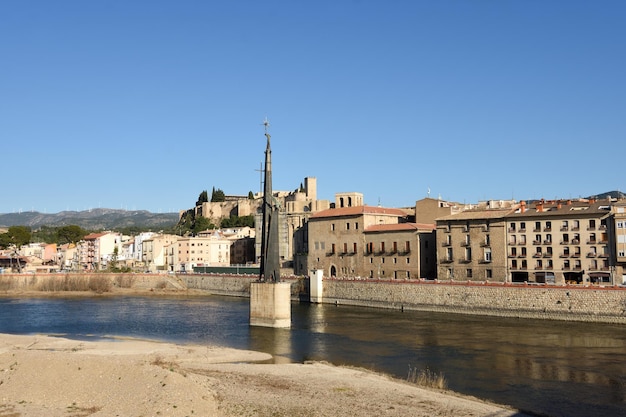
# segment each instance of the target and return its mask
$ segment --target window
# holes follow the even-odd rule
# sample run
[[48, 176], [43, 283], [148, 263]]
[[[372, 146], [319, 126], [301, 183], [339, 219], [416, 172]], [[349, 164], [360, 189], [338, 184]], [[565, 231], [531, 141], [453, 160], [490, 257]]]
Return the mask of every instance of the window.
[[577, 220], [573, 220], [572, 223], [572, 230], [579, 230], [579, 221]]
[[473, 274], [473, 273], [472, 269], [468, 269], [467, 268], [466, 273], [467, 278], [472, 278]]
[[485, 239], [485, 243], [486, 245], [490, 245], [490, 235], [488, 234], [486, 234]]
[[563, 265], [563, 269], [565, 270], [569, 270], [570, 268], [570, 261], [568, 260], [564, 260]]
[[590, 219], [589, 222], [589, 226], [588, 230], [595, 230], [596, 224], [595, 219]]
[[331, 231], [334, 231], [335, 229], [335, 224], [333, 223], [331, 223]]
[[470, 249], [469, 247], [465, 249], [465, 260], [467, 261], [471, 261], [472, 257], [471, 251], [471, 247]]
[[565, 231], [568, 230], [569, 224], [568, 226], [568, 221], [563, 219], [562, 224], [561, 230]]
[[350, 222], [346, 223], [346, 230], [350, 230], [350, 223], [348, 223]]
[[512, 247], [511, 250], [511, 256], [513, 256], [513, 257], [517, 256], [517, 250], [516, 250], [517, 248], [516, 247]]
[[525, 231], [526, 227], [525, 222], [520, 222], [520, 230], [521, 232]]
[[510, 229], [509, 227], [510, 232], [515, 232], [516, 230], [516, 224], [514, 223], [510, 223]]
[[550, 231], [551, 229], [551, 221], [546, 221], [545, 231]]
[[451, 248], [447, 248], [446, 253], [446, 261], [452, 261], [453, 259], [453, 249]]
[[541, 229], [541, 223], [537, 221], [536, 223], [535, 221], [535, 226], [534, 231], [540, 231]]
[[335, 246], [334, 242], [331, 246], [331, 254], [334, 254], [335, 252]]
[[[410, 241], [406, 241], [405, 244], [405, 248], [406, 252], [410, 252]], [[448, 237], [450, 237], [449, 235]]]
[[484, 258], [485, 262], [491, 262], [492, 258], [491, 248], [486, 248], [484, 254]]
[[353, 253], [356, 253], [357, 251], [357, 244], [355, 241], [353, 244]]

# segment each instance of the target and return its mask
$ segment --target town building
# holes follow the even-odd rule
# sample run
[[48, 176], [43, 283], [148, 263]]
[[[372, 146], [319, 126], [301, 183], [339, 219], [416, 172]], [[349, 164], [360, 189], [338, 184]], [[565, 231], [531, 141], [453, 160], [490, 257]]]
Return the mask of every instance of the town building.
[[[581, 199], [548, 201], [540, 200], [528, 205], [523, 201], [510, 209], [502, 208], [471, 209], [437, 219], [438, 263], [438, 278], [442, 279], [563, 284], [567, 283], [582, 284], [596, 283], [619, 284], [623, 282], [623, 266], [619, 264], [617, 255], [621, 247], [626, 251], [626, 229], [622, 238], [615, 236], [620, 227], [625, 228], [624, 220], [619, 220], [619, 204], [612, 210], [612, 200]], [[619, 245], [619, 239], [624, 240], [624, 246]]]
[[500, 209], [480, 208], [474, 208], [438, 218], [436, 222], [436, 230], [438, 269], [437, 279], [491, 281], [505, 281], [507, 277], [506, 232], [506, 216], [513, 210], [510, 208]]
[[175, 235], [167, 234], [152, 234], [148, 235], [144, 235], [142, 239], [139, 247], [141, 247], [141, 255], [142, 269], [148, 272], [161, 272], [171, 270], [168, 268], [167, 255], [167, 248], [172, 244], [176, 242], [179, 237]]
[[220, 231], [216, 230], [211, 235], [203, 237], [180, 237], [166, 248], [168, 270], [175, 272], [193, 272], [193, 267], [210, 266], [230, 266], [230, 247], [232, 242], [223, 236]]
[[109, 261], [113, 258], [114, 253], [121, 251], [122, 237], [120, 233], [107, 231], [107, 232], [89, 234], [78, 244], [78, 261], [81, 269], [85, 271], [94, 271], [106, 269]]
[[336, 207], [313, 214], [307, 224], [308, 235], [307, 268], [323, 270], [325, 276], [345, 278], [399, 279], [434, 278], [436, 273], [435, 224], [419, 224], [411, 222], [405, 210], [362, 205], [362, 198], [358, 198], [358, 194], [341, 193], [336, 195]]
[[626, 200], [617, 200], [611, 207], [611, 212], [613, 216], [613, 222], [609, 223], [611, 226], [611, 233], [614, 237], [614, 246], [613, 250], [615, 258], [615, 263], [614, 268], [611, 272], [615, 275], [615, 284], [626, 284]]

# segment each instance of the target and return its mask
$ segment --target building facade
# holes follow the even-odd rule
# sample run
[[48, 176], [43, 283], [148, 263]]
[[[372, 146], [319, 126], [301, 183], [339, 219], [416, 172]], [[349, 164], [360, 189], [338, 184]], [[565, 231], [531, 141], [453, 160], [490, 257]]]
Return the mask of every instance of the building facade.
[[308, 221], [308, 247], [307, 266], [312, 269], [322, 269], [325, 276], [344, 278], [399, 279], [434, 278], [436, 270], [436, 258], [434, 225], [425, 225], [408, 222], [408, 217], [405, 211], [398, 209], [367, 206], [359, 206], [328, 209], [315, 214]]

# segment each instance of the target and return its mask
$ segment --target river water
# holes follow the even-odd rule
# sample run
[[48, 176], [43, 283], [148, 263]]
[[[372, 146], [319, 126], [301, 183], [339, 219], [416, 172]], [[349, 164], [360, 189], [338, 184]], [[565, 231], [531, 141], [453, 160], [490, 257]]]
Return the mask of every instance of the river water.
[[183, 343], [209, 344], [262, 351], [273, 354], [276, 362], [301, 362], [307, 360], [323, 360], [336, 364], [360, 366], [406, 378], [410, 367], [443, 374], [452, 390], [529, 411], [555, 417], [598, 416], [626, 416], [626, 327], [615, 325], [541, 321], [376, 309], [328, 305], [292, 304], [292, 329], [275, 329], [249, 326], [249, 299], [208, 296], [163, 298], [137, 297], [52, 298], [0, 298], [0, 333], [28, 334], [35, 333], [55, 334], [80, 339], [127, 336]]

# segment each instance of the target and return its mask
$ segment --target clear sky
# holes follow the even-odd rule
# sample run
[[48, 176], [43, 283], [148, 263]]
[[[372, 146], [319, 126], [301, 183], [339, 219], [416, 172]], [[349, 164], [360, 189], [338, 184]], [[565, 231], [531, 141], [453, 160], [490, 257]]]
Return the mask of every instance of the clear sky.
[[263, 119], [270, 119], [274, 190], [295, 190], [308, 175], [318, 179], [318, 198], [334, 201], [335, 192], [361, 191], [366, 204], [393, 207], [410, 206], [427, 195], [467, 203], [490, 199], [574, 198], [614, 190], [626, 191], [624, 161], [626, 154], [626, 1], [526, 0], [399, 0], [231, 1], [89, 0], [5, 0], [0, 2], [0, 161], [3, 187], [0, 196], [0, 213], [35, 210], [50, 213], [99, 207], [166, 212], [191, 208], [203, 190], [221, 189], [227, 194], [246, 195], [260, 190], [259, 172], [265, 149]]

